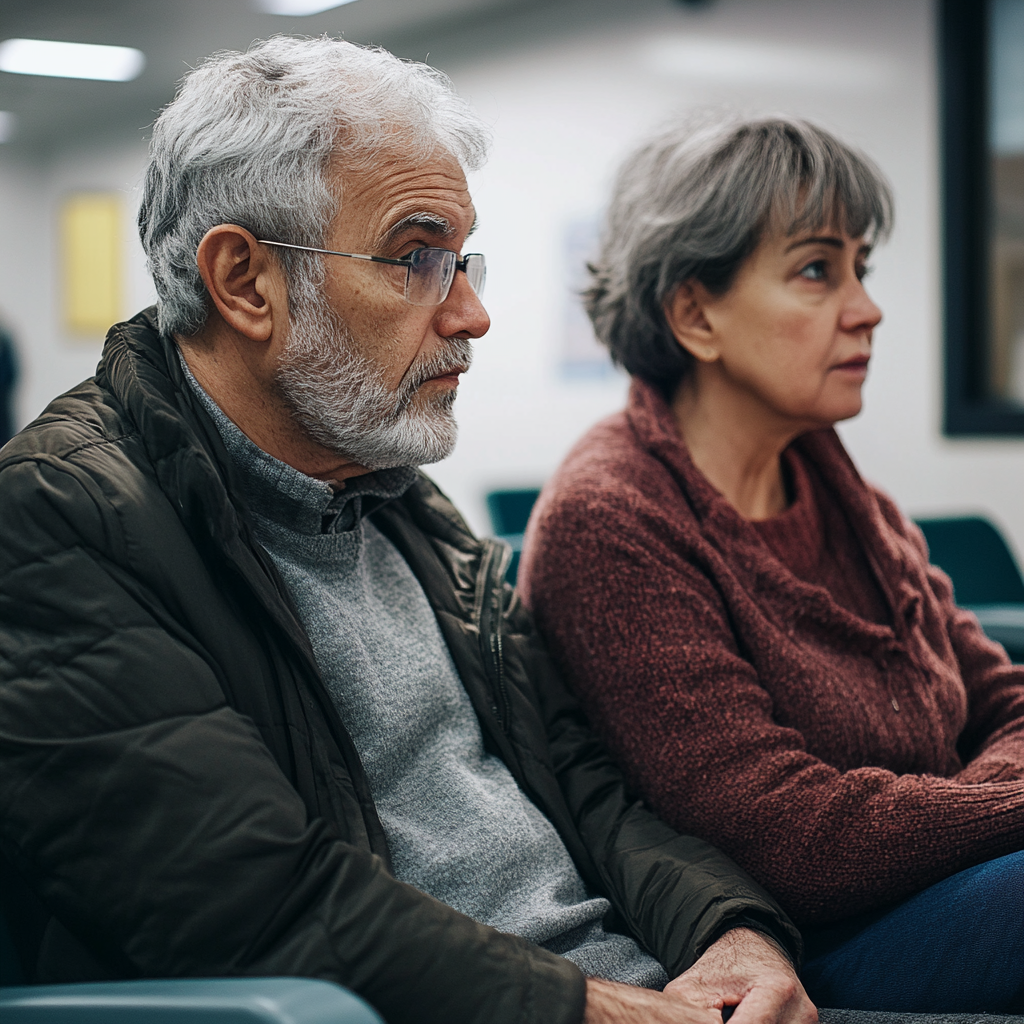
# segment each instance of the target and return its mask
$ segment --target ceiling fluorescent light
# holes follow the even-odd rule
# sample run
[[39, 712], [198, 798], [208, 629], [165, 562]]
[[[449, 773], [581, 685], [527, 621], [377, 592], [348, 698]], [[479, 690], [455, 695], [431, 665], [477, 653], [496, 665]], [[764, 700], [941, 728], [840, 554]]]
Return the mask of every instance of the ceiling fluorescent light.
[[138, 76], [145, 64], [144, 54], [139, 50], [126, 47], [16, 38], [0, 42], [0, 70], [10, 73], [111, 81], [130, 81]]
[[319, 13], [354, 2], [356, 0], [259, 0], [260, 8], [267, 13], [286, 16], [305, 16]]
[[305, 16], [315, 14], [354, 2], [354, 0], [259, 0], [259, 6], [264, 12], [278, 15]]
[[0, 144], [9, 141], [13, 134], [16, 127], [17, 121], [16, 115], [7, 111], [0, 111]]

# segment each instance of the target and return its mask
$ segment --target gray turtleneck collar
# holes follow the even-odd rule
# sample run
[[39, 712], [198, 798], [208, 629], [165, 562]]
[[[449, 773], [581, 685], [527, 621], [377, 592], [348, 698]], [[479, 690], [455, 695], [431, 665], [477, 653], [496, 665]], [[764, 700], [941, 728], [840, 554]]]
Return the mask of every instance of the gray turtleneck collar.
[[240, 471], [244, 497], [249, 508], [258, 511], [259, 516], [288, 526], [296, 532], [308, 535], [349, 531], [364, 517], [382, 505], [401, 496], [413, 483], [417, 475], [415, 468], [404, 467], [382, 470], [347, 480], [340, 488], [309, 476], [270, 455], [249, 439], [227, 416], [199, 384], [179, 350], [178, 354], [184, 374], [192, 390], [212, 419], [233, 462]]

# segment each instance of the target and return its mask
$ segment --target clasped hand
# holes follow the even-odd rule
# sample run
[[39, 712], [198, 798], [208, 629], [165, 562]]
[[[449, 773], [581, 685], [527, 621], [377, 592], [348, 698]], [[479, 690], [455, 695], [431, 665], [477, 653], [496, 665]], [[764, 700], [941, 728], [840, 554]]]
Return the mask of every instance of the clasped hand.
[[660, 992], [594, 979], [587, 980], [586, 1024], [722, 1024], [722, 1009], [727, 1006], [735, 1008], [729, 1024], [816, 1024], [817, 1012], [807, 996], [790, 962], [772, 941], [751, 929], [737, 928], [729, 931], [707, 949], [691, 968], [670, 983]]

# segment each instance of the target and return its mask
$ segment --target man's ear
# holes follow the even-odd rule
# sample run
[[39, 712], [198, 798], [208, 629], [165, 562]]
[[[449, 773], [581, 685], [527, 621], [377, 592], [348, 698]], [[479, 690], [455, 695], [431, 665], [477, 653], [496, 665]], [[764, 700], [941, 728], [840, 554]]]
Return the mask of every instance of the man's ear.
[[197, 264], [208, 293], [222, 319], [232, 328], [251, 341], [267, 342], [273, 333], [275, 317], [287, 321], [287, 290], [282, 269], [277, 262], [249, 231], [237, 225], [223, 224], [210, 229], [201, 241], [197, 251]]
[[699, 361], [709, 363], [718, 359], [720, 354], [714, 332], [705, 314], [705, 308], [711, 297], [706, 288], [699, 281], [689, 280], [681, 283], [666, 299], [663, 306], [664, 314], [669, 327], [679, 344]]

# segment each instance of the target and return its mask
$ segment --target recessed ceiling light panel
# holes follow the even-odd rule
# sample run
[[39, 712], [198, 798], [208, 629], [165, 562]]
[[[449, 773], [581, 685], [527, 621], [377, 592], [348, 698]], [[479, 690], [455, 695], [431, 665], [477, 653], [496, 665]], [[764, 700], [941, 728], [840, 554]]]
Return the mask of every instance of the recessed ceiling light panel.
[[14, 133], [17, 123], [17, 118], [15, 114], [7, 111], [0, 111], [0, 144], [8, 142]]
[[257, 0], [258, 7], [265, 12], [278, 15], [299, 16], [311, 15], [354, 2], [354, 0]]
[[0, 70], [9, 73], [110, 81], [130, 81], [139, 75], [145, 64], [144, 54], [139, 50], [127, 47], [17, 38], [13, 38], [0, 43]]

